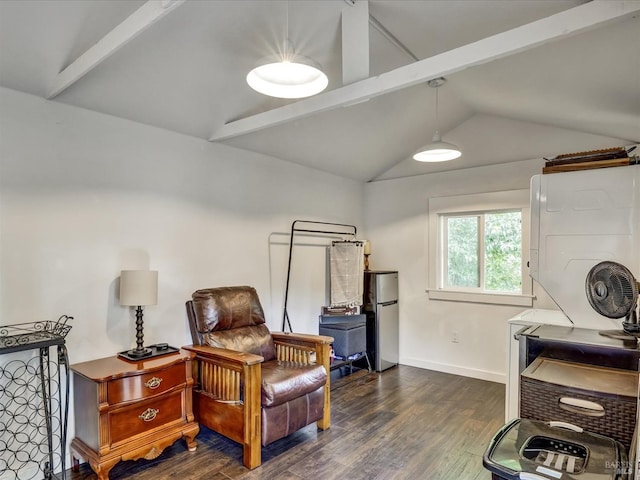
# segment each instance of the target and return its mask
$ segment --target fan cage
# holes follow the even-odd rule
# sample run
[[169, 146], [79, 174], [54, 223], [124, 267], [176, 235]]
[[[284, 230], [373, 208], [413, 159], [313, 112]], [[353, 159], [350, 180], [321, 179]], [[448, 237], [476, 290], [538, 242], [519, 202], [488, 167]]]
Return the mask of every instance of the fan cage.
[[593, 267], [587, 276], [585, 285], [588, 301], [597, 312], [609, 318], [618, 318], [629, 316], [636, 306], [638, 294], [638, 284], [633, 275], [625, 266], [615, 262], [601, 262]]

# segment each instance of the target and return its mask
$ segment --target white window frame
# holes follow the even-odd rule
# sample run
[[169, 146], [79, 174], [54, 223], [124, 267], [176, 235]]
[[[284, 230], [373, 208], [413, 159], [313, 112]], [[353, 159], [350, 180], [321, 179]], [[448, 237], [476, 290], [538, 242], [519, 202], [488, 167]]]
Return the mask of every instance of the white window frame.
[[[531, 307], [533, 303], [533, 284], [527, 268], [529, 250], [530, 232], [530, 219], [529, 190], [511, 190], [507, 191], [443, 197], [431, 197], [428, 202], [428, 244], [427, 251], [429, 255], [428, 282], [427, 291], [430, 299]], [[444, 216], [457, 215], [470, 215], [515, 210], [520, 210], [522, 214], [522, 293], [508, 293], [477, 291], [471, 291], [459, 288], [444, 288], [446, 268], [444, 264], [446, 254], [443, 249], [446, 230], [442, 225]]]

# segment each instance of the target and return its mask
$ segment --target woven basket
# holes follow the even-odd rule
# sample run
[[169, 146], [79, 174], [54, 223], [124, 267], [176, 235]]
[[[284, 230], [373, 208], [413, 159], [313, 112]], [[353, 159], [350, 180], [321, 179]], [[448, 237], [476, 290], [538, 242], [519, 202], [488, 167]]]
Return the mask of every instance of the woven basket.
[[[527, 377], [526, 372], [521, 376], [520, 403], [520, 417], [547, 422], [552, 421], [558, 421], [567, 422], [578, 426], [589, 432], [600, 434], [617, 440], [629, 449], [632, 441], [636, 419], [637, 399], [632, 397], [599, 392], [596, 384], [589, 390], [565, 386]], [[572, 408], [564, 404], [560, 400], [567, 397], [591, 402], [598, 404], [604, 408], [604, 412], [599, 416]]]

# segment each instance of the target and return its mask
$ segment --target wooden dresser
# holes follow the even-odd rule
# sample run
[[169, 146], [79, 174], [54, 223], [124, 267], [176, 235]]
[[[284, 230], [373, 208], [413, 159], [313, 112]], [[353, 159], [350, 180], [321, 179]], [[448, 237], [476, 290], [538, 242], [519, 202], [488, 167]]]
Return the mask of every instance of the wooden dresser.
[[110, 470], [121, 460], [153, 459], [159, 456], [165, 448], [181, 438], [185, 439], [189, 451], [196, 450], [195, 437], [199, 431], [199, 426], [194, 420], [192, 401], [193, 378], [191, 364], [194, 354], [180, 349], [179, 352], [139, 362], [128, 362], [115, 356], [72, 365], [74, 390], [75, 436], [71, 443], [74, 467], [78, 466], [80, 458], [87, 460], [100, 480], [108, 479]]

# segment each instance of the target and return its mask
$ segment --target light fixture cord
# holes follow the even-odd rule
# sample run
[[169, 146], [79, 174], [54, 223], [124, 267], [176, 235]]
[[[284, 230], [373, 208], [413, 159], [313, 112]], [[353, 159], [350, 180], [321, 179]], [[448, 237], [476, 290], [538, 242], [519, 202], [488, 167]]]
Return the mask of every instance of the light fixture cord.
[[289, 45], [290, 41], [289, 36], [289, 0], [286, 0], [285, 7], [286, 14], [285, 15], [285, 31], [284, 54], [284, 58], [288, 60], [289, 50]]
[[439, 132], [439, 110], [438, 97], [438, 93], [439, 87], [435, 87], [436, 93], [436, 132]]

